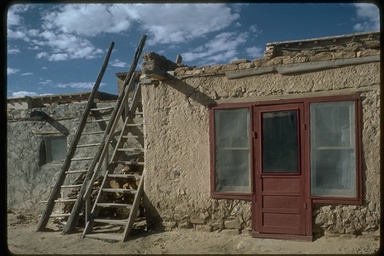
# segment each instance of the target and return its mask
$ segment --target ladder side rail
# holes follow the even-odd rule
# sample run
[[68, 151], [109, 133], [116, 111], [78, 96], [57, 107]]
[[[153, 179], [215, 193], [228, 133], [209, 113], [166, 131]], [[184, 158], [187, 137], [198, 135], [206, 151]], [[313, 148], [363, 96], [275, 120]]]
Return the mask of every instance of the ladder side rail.
[[109, 48], [100, 71], [97, 78], [92, 91], [89, 96], [88, 101], [81, 119], [80, 123], [69, 148], [66, 155], [65, 160], [62, 167], [60, 172], [59, 177], [53, 189], [50, 194], [47, 204], [47, 206], [37, 226], [36, 231], [42, 231], [46, 226], [55, 204], [54, 200], [59, 197], [61, 186], [64, 182], [66, 177], [66, 173], [70, 167], [71, 161], [73, 157], [76, 150], [76, 147], [80, 139], [82, 133], [86, 124], [87, 119], [91, 109], [94, 102], [94, 99], [97, 93], [102, 79], [108, 64], [111, 53], [114, 46], [114, 42], [112, 42]]
[[[84, 200], [87, 200], [91, 194], [92, 188], [91, 186], [95, 180], [102, 166], [102, 161], [99, 161], [99, 165], [91, 165], [92, 169], [94, 170], [91, 178], [89, 182], [89, 186], [87, 187], [83, 197]], [[100, 156], [100, 160], [105, 160], [106, 160], [106, 156], [109, 149], [107, 144], [105, 145], [106, 141], [110, 141], [116, 129], [117, 124], [119, 123], [119, 119], [114, 117], [114, 121], [111, 128], [108, 139], [103, 141], [103, 148]], [[122, 102], [128, 101], [128, 95], [134, 81], [134, 77], [132, 77], [130, 82], [124, 91], [124, 98], [123, 96]], [[124, 104], [121, 104], [116, 115], [116, 116], [120, 116], [125, 108]], [[113, 152], [111, 159], [111, 163], [116, 157], [115, 152], [114, 154]], [[116, 145], [116, 146], [115, 150], [118, 146], [121, 139], [119, 137], [119, 141]], [[125, 127], [125, 124], [129, 118], [127, 118], [125, 122], [123, 127]], [[123, 128], [120, 134], [125, 130]], [[94, 159], [97, 160], [97, 158]]]
[[136, 218], [136, 214], [138, 210], [144, 191], [144, 183], [145, 171], [145, 167], [144, 169], [141, 176], [139, 186], [137, 190], [137, 194], [135, 196], [132, 208], [130, 211], [131, 211], [128, 217], [128, 221], [127, 222], [126, 227], [123, 234], [122, 242], [124, 242], [126, 241], [128, 236], [131, 232], [132, 230], [133, 224]]
[[[105, 148], [109, 146], [109, 143], [105, 143], [110, 141], [113, 135], [116, 126], [119, 120], [117, 117], [120, 115], [123, 109], [122, 104], [127, 98], [130, 87], [134, 78], [134, 72], [138, 63], [140, 56], [144, 46], [147, 35], [143, 35], [135, 54], [132, 64], [130, 68], [129, 73], [124, 81], [123, 88], [122, 92], [119, 95], [114, 109], [111, 115], [111, 120], [108, 125], [105, 131], [103, 139], [99, 147], [99, 149], [88, 171], [84, 181], [83, 185], [80, 190], [76, 201], [72, 209], [71, 214], [68, 219], [66, 225], [63, 227], [62, 234], [66, 234], [72, 231], [77, 224], [81, 210], [83, 209], [84, 203], [84, 194], [88, 188], [92, 186], [94, 179], [90, 180], [91, 176], [92, 177], [96, 178], [97, 173], [102, 164], [99, 162], [105, 159], [106, 152]], [[98, 168], [94, 169], [97, 163], [99, 163]], [[128, 80], [130, 82], [127, 88], [126, 84]]]
[[[124, 135], [127, 135], [124, 133], [128, 132], [126, 127], [128, 123], [133, 123], [133, 117], [132, 115], [135, 111], [137, 107], [139, 97], [141, 96], [140, 92], [140, 88], [139, 86], [137, 87], [132, 100], [132, 107], [134, 107], [134, 109], [129, 110], [128, 115], [124, 122], [123, 127], [119, 136], [118, 141], [112, 155], [112, 161], [117, 160], [118, 148], [120, 148], [124, 142]], [[127, 96], [128, 94], [128, 89], [127, 91]]]

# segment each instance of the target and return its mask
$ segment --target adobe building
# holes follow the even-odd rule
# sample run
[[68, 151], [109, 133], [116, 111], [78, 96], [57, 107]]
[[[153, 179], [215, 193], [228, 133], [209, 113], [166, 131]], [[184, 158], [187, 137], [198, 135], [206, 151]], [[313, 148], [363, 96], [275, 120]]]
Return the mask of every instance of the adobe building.
[[145, 191], [153, 215], [166, 229], [181, 228], [191, 228], [208, 231], [217, 230], [228, 230], [233, 233], [248, 232], [254, 237], [265, 237], [309, 240], [318, 235], [379, 233], [380, 211], [380, 33], [374, 32], [267, 44], [264, 58], [252, 60], [237, 60], [227, 65], [192, 67], [178, 65], [155, 53], [145, 53], [142, 68], [142, 99], [145, 122], [145, 166], [146, 170]]
[[[144, 54], [140, 79], [144, 126], [144, 167], [146, 171], [144, 182], [144, 203], [148, 221], [169, 230], [177, 228], [227, 232], [235, 234], [246, 233], [256, 237], [311, 240], [317, 235], [379, 235], [380, 229], [380, 32], [373, 32], [266, 44], [265, 57], [253, 60], [238, 60], [226, 65], [192, 67], [173, 62], [153, 52]], [[67, 99], [68, 95], [58, 95], [53, 99], [35, 97], [19, 99], [8, 99], [7, 141], [8, 163], [7, 177], [8, 209], [26, 209], [39, 214], [44, 208], [44, 204], [38, 204], [42, 199], [47, 198], [62, 164], [62, 156], [76, 129], [86, 100]], [[108, 97], [97, 104], [113, 105], [117, 97]], [[124, 73], [116, 73], [119, 85], [124, 78]], [[97, 123], [93, 129], [103, 129], [102, 123]]]
[[[86, 106], [90, 92], [83, 93], [37, 96], [32, 97], [28, 96], [7, 99], [7, 210], [25, 210], [33, 214], [41, 213], [45, 206], [42, 202], [47, 199], [61, 169], [67, 151], [79, 125], [79, 121]], [[106, 126], [104, 119], [110, 115], [111, 109], [93, 115], [93, 119], [100, 121], [88, 125], [89, 131], [101, 133], [88, 136], [82, 143], [96, 143]], [[100, 107], [113, 107], [118, 96], [100, 92], [95, 95], [95, 104]], [[88, 153], [95, 154], [96, 148], [90, 148]], [[83, 150], [79, 154], [85, 154]]]

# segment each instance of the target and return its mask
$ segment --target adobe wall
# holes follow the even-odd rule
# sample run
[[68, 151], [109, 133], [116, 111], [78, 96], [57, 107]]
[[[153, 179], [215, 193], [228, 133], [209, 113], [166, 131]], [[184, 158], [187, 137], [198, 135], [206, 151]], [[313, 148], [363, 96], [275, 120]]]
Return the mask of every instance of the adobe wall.
[[[315, 233], [334, 234], [358, 234], [378, 230], [380, 221], [380, 212], [379, 113], [380, 63], [376, 61], [360, 64], [286, 75], [278, 73], [275, 68], [299, 63], [343, 59], [356, 59], [366, 56], [379, 56], [380, 51], [376, 46], [372, 47], [348, 48], [342, 47], [330, 52], [313, 53], [309, 56], [301, 52], [279, 57], [267, 57], [253, 61], [239, 60], [227, 65], [198, 67], [187, 67], [183, 66], [173, 69], [173, 73], [177, 79], [167, 79], [163, 80], [153, 79], [153, 73], [171, 71], [160, 64], [165, 62], [165, 57], [150, 53], [144, 54], [142, 82], [142, 97], [145, 120], [145, 166], [146, 170], [145, 189], [147, 198], [146, 203], [150, 208], [153, 221], [161, 222], [165, 228], [193, 228], [210, 231], [222, 229], [234, 233], [251, 231], [251, 203], [243, 200], [214, 200], [210, 196], [209, 112], [208, 105], [213, 103], [234, 102], [254, 102], [282, 98], [296, 98], [329, 95], [359, 93], [363, 100], [363, 129], [362, 134], [363, 160], [363, 191], [364, 201], [362, 206], [336, 205], [315, 205], [313, 213], [313, 228]], [[232, 79], [227, 78], [226, 73], [236, 71], [261, 69], [264, 67], [273, 67], [272, 71], [250, 76], [244, 76]], [[153, 65], [154, 60], [159, 60], [159, 65]]]
[[[48, 107], [42, 107], [30, 109], [17, 109], [8, 111], [7, 129], [7, 209], [18, 210], [26, 210], [32, 213], [41, 213], [47, 204], [40, 202], [48, 199], [49, 194], [57, 179], [64, 161], [48, 163], [42, 162], [42, 156], [44, 153], [44, 137], [53, 136], [49, 132], [59, 135], [67, 135], [67, 148], [69, 148], [72, 139], [76, 131], [87, 102], [81, 103], [56, 104]], [[80, 142], [85, 144], [99, 141], [98, 135], [81, 138]], [[82, 150], [78, 150], [75, 156], [83, 156], [89, 153], [95, 155], [97, 148], [88, 148], [88, 151]], [[88, 131], [97, 131], [101, 129], [101, 125], [95, 124], [86, 126]], [[40, 111], [45, 113], [49, 118], [41, 119], [35, 114], [32, 113], [36, 111]], [[113, 103], [98, 103], [98, 107], [109, 106]], [[110, 114], [106, 112], [106, 116]]]

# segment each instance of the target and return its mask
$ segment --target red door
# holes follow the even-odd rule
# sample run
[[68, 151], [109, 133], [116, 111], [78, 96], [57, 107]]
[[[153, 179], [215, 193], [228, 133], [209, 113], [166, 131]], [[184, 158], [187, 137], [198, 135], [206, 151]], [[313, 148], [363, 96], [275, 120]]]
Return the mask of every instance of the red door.
[[253, 237], [262, 237], [292, 239], [312, 239], [311, 224], [311, 205], [306, 202], [308, 197], [305, 182], [304, 160], [303, 153], [305, 146], [303, 135], [305, 131], [305, 125], [301, 122], [304, 120], [302, 104], [287, 104], [281, 105], [254, 107], [254, 124], [255, 138], [254, 142], [255, 176], [255, 186], [256, 190], [252, 205], [253, 211]]

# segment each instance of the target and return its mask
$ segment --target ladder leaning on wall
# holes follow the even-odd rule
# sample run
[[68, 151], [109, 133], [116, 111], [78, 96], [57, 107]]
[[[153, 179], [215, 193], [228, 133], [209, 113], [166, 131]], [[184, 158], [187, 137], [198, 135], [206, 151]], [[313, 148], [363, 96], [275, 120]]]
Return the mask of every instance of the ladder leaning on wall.
[[[140, 128], [143, 126], [142, 111], [138, 111], [141, 107], [141, 87], [138, 83], [129, 109], [128, 115], [125, 120], [119, 136], [117, 145], [114, 149], [113, 153], [99, 190], [83, 232], [82, 237], [113, 240], [126, 241], [135, 220], [140, 215], [139, 207], [141, 203], [143, 192], [143, 181], [145, 171], [144, 166], [143, 134]], [[136, 138], [142, 147], [132, 147], [125, 144], [129, 138]], [[131, 152], [136, 158], [135, 160], [121, 159], [121, 152]], [[86, 199], [90, 194], [91, 186], [89, 186], [85, 195]], [[93, 230], [93, 225], [100, 225], [97, 231]]]
[[[140, 107], [141, 93], [139, 84], [136, 88], [132, 102], [128, 105], [128, 95], [132, 92], [135, 82], [135, 78], [134, 73], [146, 39], [145, 34], [141, 40], [136, 52], [130, 68], [124, 81], [122, 89], [118, 97], [109, 122], [97, 152], [92, 158], [92, 162], [88, 169], [75, 201], [67, 222], [63, 228], [62, 234], [70, 233], [78, 223], [81, 212], [84, 214], [86, 224], [90, 223], [89, 219], [89, 215], [91, 207], [91, 189], [100, 171], [105, 164], [109, 164], [105, 171], [106, 173], [104, 178], [102, 184], [106, 183], [107, 177], [112, 165], [108, 160], [108, 151], [121, 117], [123, 118], [124, 124], [116, 145], [112, 145], [114, 153], [111, 159], [115, 159], [115, 166], [120, 163], [118, 161], [122, 153], [132, 151], [128, 158], [136, 158], [143, 155], [142, 149], [124, 147], [124, 144], [130, 136], [138, 141], [143, 147], [143, 137], [139, 129], [136, 129], [136, 136], [131, 130], [131, 135], [127, 135], [128, 131], [125, 127], [133, 127], [137, 126], [133, 120], [137, 114], [142, 114], [142, 112], [135, 111]], [[36, 230], [40, 231], [44, 229], [49, 219], [52, 215], [52, 211], [56, 202], [60, 202], [59, 196], [60, 190], [68, 172], [67, 170], [74, 153], [68, 152], [62, 171], [48, 202], [47, 207], [40, 221]], [[140, 179], [140, 185], [136, 194], [124, 189], [123, 193], [129, 193], [134, 194], [134, 202], [140, 202], [142, 194], [143, 181], [142, 174], [133, 176]], [[143, 160], [139, 163], [126, 158], [123, 163], [130, 166], [143, 164]], [[138, 205], [134, 207], [126, 206], [130, 209], [129, 214], [131, 220], [136, 213]], [[85, 112], [77, 132], [78, 137], [80, 137], [83, 129], [82, 124], [86, 119]], [[107, 190], [103, 191], [100, 189], [98, 194], [109, 193], [117, 193]], [[130, 220], [126, 230], [130, 231], [133, 221]], [[76, 148], [77, 143], [74, 139], [70, 148]], [[106, 61], [102, 67], [105, 71]], [[126, 232], [124, 240], [127, 237], [129, 232]], [[112, 45], [107, 56], [108, 59], [109, 57]], [[96, 215], [92, 210], [92, 217]], [[88, 225], [88, 230], [92, 226]]]
[[[52, 190], [48, 199], [46, 207], [37, 226], [36, 231], [43, 231], [48, 223], [50, 218], [65, 217], [71, 216], [69, 212], [64, 210], [58, 213], [53, 212], [58, 205], [67, 204], [73, 204], [76, 200], [76, 198], [66, 198], [70, 192], [70, 190], [78, 190], [84, 182], [84, 175], [88, 170], [85, 168], [89, 167], [89, 163], [95, 156], [79, 156], [85, 148], [93, 147], [97, 147], [100, 143], [79, 144], [82, 138], [89, 136], [94, 136], [98, 137], [105, 132], [103, 131], [87, 131], [86, 126], [93, 126], [89, 123], [96, 122], [107, 122], [110, 120], [100, 119], [92, 119], [92, 113], [111, 110], [111, 107], [100, 109], [95, 107], [95, 97], [96, 95], [103, 76], [108, 64], [108, 62], [114, 46], [114, 42], [112, 42], [104, 60], [104, 62], [98, 76], [83, 113], [77, 130], [72, 140], [68, 150], [62, 167], [55, 185]], [[74, 175], [79, 175], [76, 180]], [[82, 168], [78, 168], [80, 165]]]

